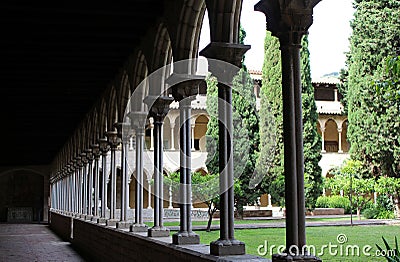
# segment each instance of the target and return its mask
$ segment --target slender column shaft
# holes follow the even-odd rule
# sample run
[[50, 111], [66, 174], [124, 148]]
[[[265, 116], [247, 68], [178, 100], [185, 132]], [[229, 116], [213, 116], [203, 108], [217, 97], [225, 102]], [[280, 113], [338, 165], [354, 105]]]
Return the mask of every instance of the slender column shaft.
[[194, 151], [195, 149], [195, 144], [194, 146], [195, 142], [194, 135], [195, 124], [194, 124], [190, 126], [191, 130], [191, 150]]
[[322, 140], [322, 150], [321, 150], [323, 153], [326, 152], [325, 149], [325, 127], [321, 127], [320, 130], [321, 130]]
[[127, 195], [128, 189], [128, 185], [127, 168], [126, 157], [129, 145], [128, 144], [129, 140], [125, 139], [122, 143], [121, 160], [121, 215], [120, 220], [122, 221], [126, 221], [127, 219], [128, 198], [127, 200], [128, 193]]
[[111, 175], [111, 191], [110, 200], [111, 204], [110, 209], [110, 219], [115, 219], [116, 207], [116, 163], [115, 148], [112, 147], [111, 150], [111, 163], [110, 167]]
[[94, 213], [93, 215], [97, 217], [99, 214], [99, 178], [100, 180], [99, 173], [99, 155], [95, 155], [94, 164]]
[[88, 209], [88, 215], [93, 215], [93, 204], [92, 206], [93, 197], [92, 192], [93, 194], [93, 159], [91, 159], [90, 161], [89, 159], [88, 169], [89, 167], [88, 176], [88, 184], [87, 191]]
[[78, 172], [79, 176], [78, 187], [79, 191], [78, 196], [79, 212], [77, 213], [83, 214], [83, 205], [82, 201], [83, 195], [82, 185], [83, 177], [83, 166], [79, 166], [79, 170]]
[[82, 184], [83, 192], [83, 214], [86, 215], [88, 210], [87, 209], [87, 188], [88, 172], [87, 163], [84, 163], [83, 170], [83, 186]]
[[66, 184], [67, 200], [67, 211], [70, 212], [71, 210], [71, 197], [70, 182], [70, 178], [68, 175], [66, 178]]
[[101, 201], [101, 216], [102, 218], [106, 218], [107, 202], [107, 182], [108, 178], [107, 163], [107, 151], [102, 151], [102, 186], [101, 190], [102, 194]]
[[70, 193], [71, 195], [71, 212], [74, 212], [74, 198], [75, 200], [74, 189], [73, 179], [72, 172], [69, 176]]
[[288, 249], [293, 245], [298, 246], [298, 226], [297, 222], [298, 218], [298, 203], [297, 199], [298, 195], [297, 184], [296, 141], [296, 125], [295, 127], [296, 116], [294, 87], [293, 60], [293, 47], [281, 44], [282, 68], [282, 88], [283, 110], [284, 149], [285, 188], [286, 221], [286, 245]]
[[227, 205], [228, 213], [228, 236], [231, 241], [235, 239], [234, 236], [234, 185], [233, 187], [234, 181], [234, 174], [233, 151], [233, 136], [232, 138], [233, 133], [232, 106], [231, 107], [232, 101], [232, 90], [230, 86], [227, 86], [224, 90], [226, 94], [226, 108], [225, 112], [226, 126], [225, 130], [226, 148], [226, 155], [225, 157], [227, 174], [228, 196], [228, 207]]
[[226, 93], [223, 86], [222, 88], [218, 88], [218, 95], [219, 125], [219, 168], [220, 174], [219, 178], [220, 190], [220, 240], [229, 240], [229, 228], [228, 205], [229, 200], [228, 193], [229, 195], [228, 186], [228, 168], [225, 169], [227, 162], [228, 157], [227, 144], [227, 132], [225, 124], [226, 124], [226, 102], [227, 100]]
[[302, 94], [300, 56], [301, 45], [294, 45], [292, 49], [293, 54], [294, 92], [295, 118], [296, 146], [296, 160], [297, 182], [297, 189], [298, 197], [297, 195], [298, 205], [298, 243], [301, 248], [306, 244], [305, 208], [305, 204], [304, 179], [304, 171], [303, 128], [302, 105]]
[[158, 123], [154, 123], [154, 139], [153, 139], [155, 144], [154, 151], [154, 164], [155, 162], [154, 171], [154, 226], [156, 227], [160, 227], [160, 213], [161, 215], [160, 209], [162, 209], [160, 198], [162, 197], [159, 184], [161, 183], [160, 178], [161, 178], [160, 174], [163, 170], [159, 170], [160, 165], [160, 157], [159, 150], [163, 148], [159, 146], [161, 142], [160, 140], [161, 138], [161, 123], [157, 122]]
[[154, 150], [154, 142], [155, 144], [154, 137], [154, 125], [152, 124], [150, 124], [150, 129], [151, 133], [150, 138], [150, 150]]
[[[144, 140], [144, 132], [143, 128], [137, 128], [136, 131], [136, 187], [135, 210], [135, 224], [139, 224], [142, 225], [143, 223], [143, 167], [143, 162]], [[151, 203], [150, 197], [149, 195], [149, 203]], [[149, 193], [150, 191], [150, 182], [149, 184]]]
[[146, 180], [148, 181], [148, 204], [147, 208], [150, 209], [152, 209], [151, 200], [152, 191], [151, 188], [151, 179]]
[[171, 144], [170, 148], [171, 150], [175, 150], [175, 142], [174, 133], [174, 129], [175, 123], [171, 123], [171, 131], [170, 129], [171, 135]]
[[343, 153], [342, 146], [342, 129], [340, 126], [338, 129], [338, 153]]
[[183, 100], [179, 102], [180, 114], [180, 121], [181, 125], [180, 130], [180, 192], [179, 190], [180, 198], [180, 233], [186, 233], [188, 229], [188, 225], [189, 221], [187, 220], [188, 206], [188, 201], [187, 196], [188, 192], [187, 184], [188, 186], [188, 178], [187, 174], [188, 170], [188, 159], [187, 155], [190, 154], [191, 147], [190, 132], [190, 119], [188, 119], [190, 112], [190, 108], [188, 108], [186, 101]]

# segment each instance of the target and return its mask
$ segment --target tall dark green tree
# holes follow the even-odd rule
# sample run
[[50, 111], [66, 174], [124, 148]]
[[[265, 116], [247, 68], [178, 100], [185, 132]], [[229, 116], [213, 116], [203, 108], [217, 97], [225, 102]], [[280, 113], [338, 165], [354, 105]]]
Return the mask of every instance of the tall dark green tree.
[[[279, 41], [268, 32], [265, 39], [265, 53], [263, 69], [263, 79], [261, 91], [260, 122], [260, 154], [257, 165], [257, 172], [264, 175], [263, 185], [264, 191], [271, 194], [273, 201], [283, 205], [284, 201], [284, 182], [283, 119], [282, 96], [281, 73], [281, 58], [279, 48]], [[301, 62], [302, 84], [303, 130], [304, 148], [305, 193], [307, 208], [311, 209], [315, 207], [316, 199], [322, 194], [322, 182], [321, 169], [318, 164], [321, 158], [320, 150], [321, 148], [321, 140], [317, 132], [316, 128], [318, 116], [314, 96], [314, 90], [311, 81], [310, 66], [308, 46], [308, 39], [306, 35], [302, 41]], [[275, 137], [276, 145], [273, 151], [270, 144]], [[271, 120], [272, 115], [276, 120]], [[270, 169], [265, 168], [270, 165]]]
[[[349, 120], [348, 137], [351, 144], [351, 154], [353, 158], [363, 161], [370, 171], [365, 175], [386, 175], [393, 176], [393, 169], [387, 165], [394, 159], [389, 152], [394, 150], [397, 138], [391, 129], [395, 122], [399, 122], [398, 115], [393, 118], [387, 117], [389, 108], [385, 105], [386, 99], [376, 94], [375, 86], [370, 83], [379, 79], [383, 70], [382, 63], [389, 56], [393, 56], [400, 47], [400, 1], [394, 0], [379, 1], [375, 0], [357, 0], [353, 3], [356, 9], [352, 25], [353, 32], [350, 41], [350, 50], [347, 61], [349, 69], [347, 98], [348, 104], [348, 116]], [[381, 154], [386, 154], [384, 162]]]
[[306, 208], [313, 209], [315, 206], [317, 199], [322, 193], [323, 182], [321, 172], [322, 172], [321, 168], [318, 164], [321, 159], [321, 138], [317, 132], [316, 125], [317, 127], [318, 115], [314, 95], [314, 89], [312, 85], [310, 63], [310, 55], [308, 47], [308, 36], [306, 35], [302, 38], [301, 61], [301, 70], [302, 92], [303, 130], [304, 162], [305, 190]]
[[[254, 204], [257, 198], [260, 194], [258, 190], [251, 187], [250, 182], [255, 170], [255, 167], [258, 155], [259, 137], [258, 129], [259, 125], [258, 115], [256, 109], [256, 99], [253, 90], [253, 81], [244, 66], [233, 79], [232, 105], [233, 109], [233, 123], [234, 127], [233, 134], [233, 149], [234, 171], [236, 179], [236, 183], [240, 184], [241, 194], [235, 194], [235, 205], [240, 215], [243, 215], [243, 206], [250, 204]], [[210, 173], [218, 173], [218, 136], [217, 103], [217, 78], [209, 77], [207, 81], [208, 86], [207, 91], [207, 109], [211, 118], [208, 124], [207, 131], [207, 150], [209, 153], [207, 157], [207, 167]], [[241, 29], [240, 40], [243, 45], [245, 33], [242, 27]]]
[[[353, 5], [356, 9], [352, 25], [353, 31], [350, 41], [350, 50], [347, 61], [349, 70], [347, 95], [349, 124], [348, 135], [351, 145], [351, 154], [353, 158], [362, 161], [365, 167], [365, 176], [384, 176], [400, 178], [400, 163], [398, 152], [400, 152], [399, 124], [400, 120], [399, 115], [400, 103], [384, 89], [373, 83], [379, 82], [386, 86], [385, 81], [393, 82], [395, 74], [391, 73], [390, 66], [386, 67], [390, 70], [385, 72], [385, 61], [389, 57], [393, 57], [400, 48], [400, 1], [394, 0], [379, 1], [375, 0], [356, 0]], [[400, 209], [400, 198], [395, 199]]]
[[279, 49], [279, 42], [277, 38], [273, 36], [267, 31], [264, 44], [264, 48], [265, 52], [262, 73], [262, 84], [260, 92], [260, 109], [259, 113], [260, 117], [260, 151], [257, 163], [257, 175], [263, 177], [262, 182], [263, 193], [270, 193], [274, 203], [279, 203], [279, 205], [284, 206], [284, 189], [283, 134], [283, 120], [282, 97], [281, 57]]

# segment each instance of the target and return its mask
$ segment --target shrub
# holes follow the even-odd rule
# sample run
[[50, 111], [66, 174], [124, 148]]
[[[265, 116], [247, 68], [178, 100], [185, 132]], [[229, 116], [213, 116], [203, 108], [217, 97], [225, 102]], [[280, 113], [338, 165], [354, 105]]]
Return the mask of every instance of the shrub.
[[344, 208], [346, 214], [350, 213], [351, 208], [349, 199], [346, 197], [338, 196], [334, 195], [336, 196], [320, 196], [317, 200], [316, 207], [321, 208]]
[[363, 210], [363, 216], [368, 219], [394, 219], [395, 217], [394, 212], [391, 210], [387, 210], [379, 206], [374, 207]]

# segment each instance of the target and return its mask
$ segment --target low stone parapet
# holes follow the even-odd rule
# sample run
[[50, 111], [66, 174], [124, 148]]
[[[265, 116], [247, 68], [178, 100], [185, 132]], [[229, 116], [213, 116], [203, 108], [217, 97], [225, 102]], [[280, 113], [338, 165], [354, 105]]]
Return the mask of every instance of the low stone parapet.
[[317, 208], [310, 212], [308, 212], [308, 215], [316, 216], [325, 215], [344, 215], [344, 208]]

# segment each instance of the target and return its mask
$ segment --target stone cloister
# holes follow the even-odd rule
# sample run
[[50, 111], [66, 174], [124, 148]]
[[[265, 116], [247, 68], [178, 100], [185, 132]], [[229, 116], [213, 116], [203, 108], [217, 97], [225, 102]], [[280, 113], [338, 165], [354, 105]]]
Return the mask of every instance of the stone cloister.
[[[50, 184], [49, 203], [49, 222], [52, 228], [92, 258], [103, 260], [109, 259], [143, 261], [163, 260], [174, 261], [215, 261], [217, 256], [237, 260], [261, 259], [245, 255], [245, 244], [234, 236], [234, 222], [232, 140], [230, 133], [232, 129], [232, 90], [230, 83], [240, 67], [243, 56], [251, 46], [239, 44], [239, 28], [242, 0], [156, 0], [146, 1], [138, 0], [119, 8], [106, 6], [74, 8], [65, 6], [27, 7], [7, 6], [11, 10], [21, 10], [21, 19], [38, 14], [38, 24], [48, 24], [48, 30], [41, 32], [44, 36], [35, 42], [32, 46], [54, 42], [54, 50], [36, 49], [49, 55], [49, 67], [42, 67], [52, 72], [60, 67], [63, 73], [47, 76], [48, 71], [42, 72], [46, 77], [37, 86], [59, 84], [60, 90], [47, 89], [48, 100], [71, 96], [87, 104], [74, 112], [74, 104], [63, 104], [61, 114], [55, 114], [44, 122], [38, 121], [33, 129], [42, 127], [42, 132], [34, 131], [37, 137], [46, 131], [44, 123], [63, 129], [63, 117], [68, 121], [68, 111], [72, 113], [79, 124], [57, 133], [39, 137], [46, 140], [40, 150], [27, 151], [27, 157], [57, 151], [47, 169]], [[306, 244], [300, 66], [300, 41], [311, 25], [313, 8], [320, 0], [261, 0], [254, 8], [266, 15], [266, 28], [279, 38], [282, 57], [283, 115], [285, 159], [286, 225], [286, 245], [288, 250], [294, 247], [301, 250]], [[207, 247], [200, 245], [200, 237], [192, 230], [191, 211], [191, 160], [194, 142], [192, 101], [205, 77], [196, 73], [198, 55], [207, 58], [209, 71], [218, 78], [218, 92], [220, 191], [220, 236]], [[58, 24], [63, 28], [74, 24], [71, 30], [81, 30], [78, 40], [85, 41], [85, 34], [95, 27], [99, 42], [94, 43], [100, 52], [109, 43], [115, 46], [115, 50], [108, 50], [106, 65], [96, 56], [91, 57], [89, 66], [103, 70], [94, 75], [71, 73], [71, 81], [65, 73], [73, 66], [51, 66], [52, 52], [63, 57], [64, 61], [74, 61], [74, 54], [61, 54], [57, 49], [69, 42], [59, 40], [57, 25], [51, 28], [51, 20], [71, 14], [100, 16], [96, 22], [81, 17], [77, 26], [72, 19]], [[180, 151], [180, 230], [173, 234], [164, 226], [163, 216], [164, 196], [163, 179], [164, 161], [163, 128], [165, 121], [169, 122], [169, 133], [179, 129], [179, 141], [170, 142], [169, 147], [178, 147]], [[144, 185], [149, 183], [148, 175], [153, 179], [153, 227], [147, 227], [143, 220], [143, 210], [148, 207], [144, 200]], [[211, 43], [203, 50], [198, 50], [199, 36], [206, 9], [209, 17]], [[154, 160], [153, 175], [145, 173], [143, 163], [146, 143], [150, 143]], [[305, 252], [293, 257], [287, 254], [273, 256], [273, 261], [319, 261]], [[126, 219], [129, 206], [129, 185], [134, 185], [135, 216], [133, 223]], [[165, 119], [172, 102], [179, 111], [179, 126]], [[144, 21], [136, 20], [134, 29], [124, 33], [123, 29], [131, 14], [137, 16]], [[86, 58], [85, 53], [91, 47], [73, 39], [70, 46], [77, 45], [81, 56]], [[79, 88], [93, 79], [107, 88], [94, 86], [81, 92]], [[167, 245], [157, 239], [172, 235], [172, 243]], [[52, 147], [52, 136], [61, 135], [56, 141], [59, 150]], [[146, 140], [146, 127], [151, 126], [150, 141]], [[134, 153], [134, 162], [127, 162], [127, 155]], [[132, 138], [135, 142], [135, 151], [129, 150]], [[102, 22], [101, 14], [114, 18]], [[136, 30], [140, 31], [140, 37], [130, 36]], [[72, 39], [78, 33], [67, 30]], [[36, 157], [29, 164], [40, 164]], [[46, 13], [46, 18], [40, 18], [40, 12]], [[99, 39], [106, 30], [107, 38]], [[73, 90], [74, 83], [82, 85]], [[72, 64], [78, 68], [85, 64]], [[117, 186], [122, 194], [117, 196]], [[27, 78], [25, 83], [36, 80]], [[60, 92], [52, 98], [52, 92]], [[30, 114], [28, 105], [24, 111]], [[117, 209], [117, 197], [121, 205]], [[46, 114], [53, 108], [46, 108]], [[221, 63], [229, 65], [221, 68]], [[17, 150], [10, 153], [22, 153]]]

